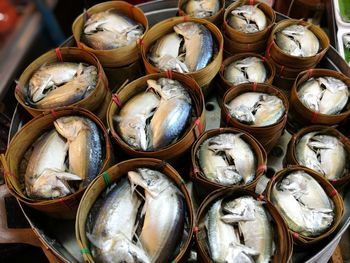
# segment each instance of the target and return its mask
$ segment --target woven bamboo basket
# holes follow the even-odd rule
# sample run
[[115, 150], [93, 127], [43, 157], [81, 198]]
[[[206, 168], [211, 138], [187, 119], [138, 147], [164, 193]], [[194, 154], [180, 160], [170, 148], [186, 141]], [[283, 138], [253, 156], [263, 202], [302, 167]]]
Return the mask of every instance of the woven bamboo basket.
[[183, 243], [179, 253], [175, 256], [174, 262], [186, 262], [186, 256], [190, 247], [193, 233], [194, 221], [194, 215], [192, 201], [184, 181], [174, 168], [165, 162], [157, 159], [149, 158], [139, 158], [137, 159], [132, 159], [118, 163], [110, 168], [102, 174], [102, 176], [97, 177], [89, 186], [83, 196], [78, 209], [75, 226], [76, 234], [76, 238], [82, 251], [88, 251], [88, 253], [83, 253], [84, 260], [87, 262], [94, 262], [94, 259], [89, 251], [90, 245], [86, 235], [86, 221], [90, 210], [101, 193], [110, 185], [127, 175], [127, 172], [142, 167], [158, 170], [166, 175], [179, 189], [183, 195], [186, 206], [186, 213], [188, 220], [187, 231], [188, 235], [187, 239]]
[[265, 68], [267, 69], [267, 78], [265, 82], [264, 83], [268, 84], [272, 84], [275, 74], [275, 68], [271, 62], [267, 60], [262, 56], [258, 54], [254, 53], [240, 53], [242, 54], [237, 54], [233, 56], [229, 57], [224, 60], [219, 72], [219, 92], [220, 96], [224, 96], [222, 95], [230, 88], [235, 85], [230, 82], [226, 79], [225, 80], [224, 74], [225, 68], [232, 63], [236, 61], [244, 59], [248, 57], [255, 57], [259, 58], [264, 61]]
[[308, 168], [301, 166], [290, 166], [282, 170], [273, 176], [267, 186], [266, 190], [266, 194], [267, 200], [271, 201], [271, 197], [272, 187], [281, 180], [283, 179], [283, 177], [292, 172], [299, 171], [304, 171], [315, 179], [321, 186], [325, 190], [326, 194], [330, 197], [333, 202], [335, 207], [334, 210], [335, 217], [333, 222], [329, 229], [324, 233], [316, 237], [308, 237], [300, 234], [289, 229], [289, 231], [292, 235], [295, 244], [301, 246], [305, 246], [314, 244], [324, 239], [334, 232], [338, 226], [342, 217], [344, 213], [344, 205], [343, 200], [341, 196], [333, 186], [323, 177], [319, 174]]
[[[84, 14], [82, 14], [76, 18], [72, 26], [73, 35], [76, 42], [79, 47], [90, 52], [95, 54], [101, 63], [105, 67], [121, 67], [129, 65], [133, 63], [139, 59], [140, 55], [138, 41], [126, 46], [114, 49], [106, 50], [97, 50], [90, 47], [85, 44], [81, 41], [81, 34], [83, 29], [84, 23]], [[89, 15], [111, 9], [115, 9], [134, 20], [138, 23], [142, 24], [146, 33], [148, 29], [148, 22], [146, 17], [141, 9], [126, 2], [122, 1], [108, 1], [110, 2], [105, 2], [95, 5], [87, 10], [87, 14]]]
[[[164, 72], [160, 73], [147, 75], [136, 80], [121, 88], [113, 95], [114, 99], [110, 102], [107, 115], [107, 122], [113, 138], [117, 144], [127, 156], [134, 157], [143, 157], [158, 158], [176, 163], [176, 160], [180, 158], [189, 151], [192, 144], [205, 129], [205, 122], [204, 99], [201, 90], [193, 79], [183, 74], [172, 72], [171, 76]], [[193, 111], [191, 123], [180, 138], [174, 143], [162, 149], [155, 151], [146, 151], [136, 150], [130, 147], [118, 134], [114, 127], [113, 116], [117, 114], [125, 103], [134, 96], [146, 90], [147, 88], [147, 80], [152, 79], [156, 80], [160, 78], [172, 77], [174, 79], [179, 81], [184, 86], [191, 96]]]
[[266, 49], [267, 42], [267, 38], [256, 42], [246, 43], [242, 43], [235, 41], [237, 40], [232, 40], [227, 36], [225, 32], [223, 32], [224, 44], [224, 48], [225, 56], [226, 58], [230, 56], [234, 55], [238, 53], [244, 53], [251, 52], [261, 54], [263, 54]]
[[111, 146], [108, 134], [101, 120], [87, 110], [79, 108], [69, 107], [70, 108], [59, 109], [49, 113], [44, 113], [41, 115], [36, 117], [23, 126], [19, 132], [14, 136], [10, 143], [5, 156], [3, 155], [1, 159], [5, 170], [5, 182], [9, 189], [11, 194], [17, 198], [22, 203], [53, 217], [66, 219], [69, 218], [74, 218], [79, 204], [80, 199], [85, 189], [81, 189], [72, 194], [59, 199], [43, 200], [32, 199], [26, 196], [24, 192], [23, 177], [22, 171], [26, 168], [25, 159], [25, 155], [32, 145], [44, 132], [53, 128], [54, 126], [53, 122], [58, 118], [65, 116], [71, 116], [73, 115], [86, 117], [93, 121], [98, 126], [104, 141], [102, 142], [103, 148], [103, 162], [100, 171], [102, 171], [108, 168], [112, 160]]
[[[193, 171], [191, 174], [192, 180], [199, 196], [203, 199], [211, 192], [218, 189], [233, 188], [242, 188], [252, 190], [254, 190], [255, 186], [261, 175], [262, 175], [266, 172], [266, 168], [267, 156], [265, 151], [261, 144], [252, 136], [245, 132], [241, 130], [233, 128], [220, 128], [216, 129], [210, 130], [201, 135], [192, 146], [191, 155], [191, 160]], [[239, 185], [225, 186], [215, 182], [208, 180], [203, 174], [197, 159], [197, 154], [200, 147], [205, 140], [224, 133], [231, 133], [235, 134], [242, 133], [241, 138], [250, 145], [253, 151], [257, 161], [256, 172], [254, 180], [250, 183], [246, 185]]]
[[[237, 43], [244, 44], [252, 44], [258, 42], [264, 41], [266, 42], [268, 38], [276, 19], [276, 15], [273, 9], [268, 5], [266, 3], [254, 0], [240, 0], [231, 4], [226, 10], [224, 16], [223, 30], [225, 33], [228, 39], [232, 40], [235, 46]], [[229, 25], [227, 21], [232, 11], [238, 7], [244, 5], [255, 5], [259, 4], [258, 8], [265, 14], [267, 21], [267, 25], [265, 29], [261, 31], [254, 33], [249, 33], [239, 32]], [[255, 51], [250, 51], [253, 52]]]
[[67, 106], [73, 106], [87, 109], [98, 115], [102, 119], [105, 117], [106, 111], [101, 111], [101, 106], [100, 106], [106, 97], [111, 97], [111, 93], [108, 88], [108, 82], [103, 69], [96, 57], [92, 54], [78, 48], [66, 47], [49, 51], [38, 58], [31, 63], [20, 76], [18, 84], [15, 90], [15, 96], [18, 102], [34, 117], [39, 115], [44, 112], [48, 112], [54, 109], [41, 109], [33, 107], [26, 102], [25, 93], [26, 95], [30, 79], [35, 72], [37, 70], [46, 63], [53, 63], [62, 61], [67, 62], [81, 62], [93, 65], [97, 68], [98, 76], [98, 80], [94, 89], [86, 98]]
[[350, 90], [350, 78], [339, 72], [331, 70], [325, 69], [314, 69], [312, 70], [304, 71], [299, 74], [295, 82], [291, 91], [290, 103], [291, 105], [291, 116], [293, 121], [300, 124], [302, 126], [307, 126], [311, 124], [329, 125], [336, 125], [341, 123], [347, 120], [350, 114], [350, 102], [348, 102], [344, 110], [340, 114], [332, 115], [328, 115], [314, 112], [307, 108], [300, 100], [297, 94], [298, 90], [302, 83], [313, 77], [330, 76], [342, 80], [348, 87]]
[[291, 90], [293, 86], [295, 79], [293, 78], [288, 78], [282, 77], [278, 74], [276, 74], [274, 78], [273, 85], [283, 92], [284, 92], [288, 99], [290, 98]]
[[234, 127], [243, 130], [248, 133], [255, 137], [263, 146], [267, 153], [269, 153], [278, 141], [283, 131], [286, 124], [289, 106], [288, 100], [284, 93], [275, 87], [271, 85], [265, 84], [258, 84], [250, 83], [248, 84], [241, 84], [235, 87], [228, 90], [225, 94], [223, 98], [223, 104], [225, 105], [232, 100], [243, 93], [252, 91], [261, 92], [276, 96], [282, 100], [285, 108], [285, 114], [274, 124], [262, 127], [253, 127], [249, 125], [240, 122], [232, 117], [227, 107], [223, 106], [221, 110], [221, 121], [223, 125], [229, 127]]
[[[147, 73], [156, 73], [160, 71], [157, 67], [150, 63], [148, 59], [148, 53], [152, 45], [161, 37], [169, 33], [174, 32], [173, 27], [178, 24], [185, 22], [193, 22], [201, 24], [205, 26], [211, 32], [214, 41], [214, 52], [212, 61], [204, 68], [200, 70], [193, 72], [184, 74], [193, 78], [203, 90], [204, 95], [209, 93], [208, 87], [211, 81], [212, 81], [219, 70], [222, 62], [223, 46], [223, 38], [221, 33], [219, 29], [212, 23], [203, 19], [191, 18], [185, 16], [183, 17], [175, 17], [164, 20], [155, 25], [146, 33], [141, 46], [141, 51], [142, 57], [145, 67]], [[215, 52], [216, 48], [218, 52]]]
[[[291, 19], [286, 19], [277, 23], [273, 29], [268, 40], [268, 43], [266, 51], [266, 55], [269, 59], [271, 57], [275, 61], [279, 62], [280, 65], [284, 65], [285, 67], [294, 68], [302, 70], [313, 68], [319, 63], [327, 51], [330, 45], [329, 39], [325, 32], [319, 27], [307, 22], [301, 20]], [[315, 55], [310, 57], [300, 57], [292, 56], [282, 51], [276, 43], [275, 40], [275, 34], [285, 28], [292, 25], [297, 25], [295, 24], [306, 26], [309, 30], [313, 32], [318, 39], [320, 43], [320, 48], [319, 52]]]
[[195, 240], [200, 262], [206, 263], [213, 262], [209, 255], [209, 247], [207, 241], [207, 232], [203, 223], [205, 216], [213, 203], [217, 200], [221, 199], [230, 200], [244, 196], [251, 196], [255, 199], [260, 201], [263, 200], [265, 210], [267, 210], [271, 217], [271, 223], [274, 230], [274, 234], [275, 252], [271, 259], [271, 262], [276, 263], [283, 263], [290, 262], [292, 256], [293, 246], [292, 238], [288, 231], [288, 229], [283, 219], [275, 207], [261, 195], [256, 194], [255, 192], [243, 189], [225, 189], [223, 190], [219, 189], [209, 195], [200, 205], [197, 215], [195, 231]]
[[[219, 11], [215, 14], [211, 16], [203, 18], [204, 19], [218, 26], [220, 26], [222, 23], [224, 13], [225, 9], [225, 0], [220, 0], [220, 7]], [[184, 16], [188, 15], [185, 11], [185, 7], [187, 3], [190, 0], [179, 0], [178, 3], [178, 12], [180, 16]]]
[[[287, 165], [302, 165], [298, 161], [296, 157], [296, 146], [298, 142], [302, 137], [308, 133], [313, 132], [318, 132], [321, 134], [325, 134], [334, 136], [340, 140], [343, 144], [348, 156], [350, 156], [350, 143], [349, 139], [340, 132], [334, 128], [327, 126], [313, 125], [315, 126], [310, 126], [302, 129], [292, 136], [291, 140], [289, 142], [285, 159]], [[333, 186], [339, 189], [345, 186], [350, 180], [350, 171], [347, 171], [345, 175], [339, 179], [333, 180], [328, 180]]]

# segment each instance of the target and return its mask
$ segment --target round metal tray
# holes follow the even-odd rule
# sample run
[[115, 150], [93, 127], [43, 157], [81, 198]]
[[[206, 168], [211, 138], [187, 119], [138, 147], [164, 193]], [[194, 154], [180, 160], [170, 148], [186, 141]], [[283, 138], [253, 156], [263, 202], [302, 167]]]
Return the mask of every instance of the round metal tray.
[[[64, 262], [84, 262], [75, 238], [74, 220], [58, 220], [47, 217], [41, 214], [35, 210], [20, 204], [24, 214], [35, 233], [47, 248], [51, 250], [57, 258]], [[346, 207], [344, 216], [337, 230], [329, 237], [316, 246], [305, 249], [295, 249], [293, 255], [293, 262], [328, 262], [342, 235], [346, 230], [350, 223], [350, 195], [348, 190], [343, 195]], [[177, 0], [157, 0], [138, 5], [145, 13], [151, 26], [164, 19], [177, 15]], [[319, 66], [343, 72], [345, 75], [350, 76], [350, 68], [336, 51], [332, 46]], [[281, 138], [277, 146], [279, 150], [273, 151], [268, 160], [268, 167], [276, 171], [282, 169], [282, 162], [290, 136], [289, 132], [285, 132]], [[209, 99], [206, 103], [208, 107], [206, 112], [207, 122], [207, 129], [219, 127], [220, 121], [220, 109], [215, 97]], [[10, 130], [9, 141], [13, 136], [30, 118], [23, 108], [17, 106], [13, 116]], [[73, 38], [69, 38], [62, 46], [70, 46], [74, 44]], [[278, 14], [276, 20], [283, 20], [285, 16]], [[261, 191], [263, 185], [268, 179], [266, 178], [257, 191]]]

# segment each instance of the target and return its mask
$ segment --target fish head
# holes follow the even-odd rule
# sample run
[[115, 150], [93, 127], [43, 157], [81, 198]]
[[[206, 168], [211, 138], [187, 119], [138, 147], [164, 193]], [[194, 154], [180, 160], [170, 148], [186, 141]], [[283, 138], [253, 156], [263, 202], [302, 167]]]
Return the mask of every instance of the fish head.
[[85, 130], [89, 130], [89, 127], [84, 118], [76, 116], [71, 116], [67, 117], [61, 117], [57, 119], [54, 121], [54, 125], [58, 133], [69, 141], [72, 141], [76, 139], [81, 131]]
[[255, 121], [255, 117], [253, 113], [252, 112], [253, 109], [250, 108], [245, 105], [241, 105], [237, 107], [232, 109], [229, 108], [229, 110], [232, 116], [239, 120], [241, 122], [249, 124], [253, 124]]
[[184, 38], [189, 39], [200, 31], [200, 27], [199, 24], [192, 22], [183, 22], [185, 23], [181, 23], [174, 26], [174, 31], [178, 34], [183, 36]]
[[123, 137], [126, 142], [131, 146], [137, 149], [141, 149], [144, 151], [148, 150], [148, 139], [146, 127], [146, 123], [145, 116], [133, 116], [135, 117], [128, 118], [128, 119], [121, 122], [120, 125], [123, 125]]
[[[250, 197], [242, 197], [229, 201], [223, 205], [223, 210], [230, 215], [225, 217], [227, 224], [230, 219], [232, 219], [231, 223], [237, 222], [240, 221], [250, 221], [255, 219], [255, 214], [254, 216], [255, 208], [256, 204], [254, 199]], [[232, 216], [231, 218], [228, 216]]]

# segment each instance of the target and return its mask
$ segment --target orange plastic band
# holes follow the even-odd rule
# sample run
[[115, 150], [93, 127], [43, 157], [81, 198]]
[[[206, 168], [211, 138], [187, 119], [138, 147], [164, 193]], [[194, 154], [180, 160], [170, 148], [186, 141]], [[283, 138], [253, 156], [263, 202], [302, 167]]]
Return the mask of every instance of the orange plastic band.
[[60, 50], [60, 48], [56, 48], [55, 51], [57, 59], [61, 62], [63, 62], [63, 59], [62, 54]]

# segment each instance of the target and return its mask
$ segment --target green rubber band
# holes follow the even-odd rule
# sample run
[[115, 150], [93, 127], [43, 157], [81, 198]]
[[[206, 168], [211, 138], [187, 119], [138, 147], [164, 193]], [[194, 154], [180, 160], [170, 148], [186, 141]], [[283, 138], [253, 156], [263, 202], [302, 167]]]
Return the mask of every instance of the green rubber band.
[[108, 176], [107, 172], [103, 172], [102, 175], [103, 178], [106, 185], [107, 186], [111, 185], [110, 184], [110, 180]]
[[179, 181], [180, 185], [185, 185], [185, 181], [181, 178], [180, 179], [180, 183]]
[[81, 254], [90, 254], [91, 256], [91, 253], [89, 249], [88, 248], [84, 248], [80, 250]]

